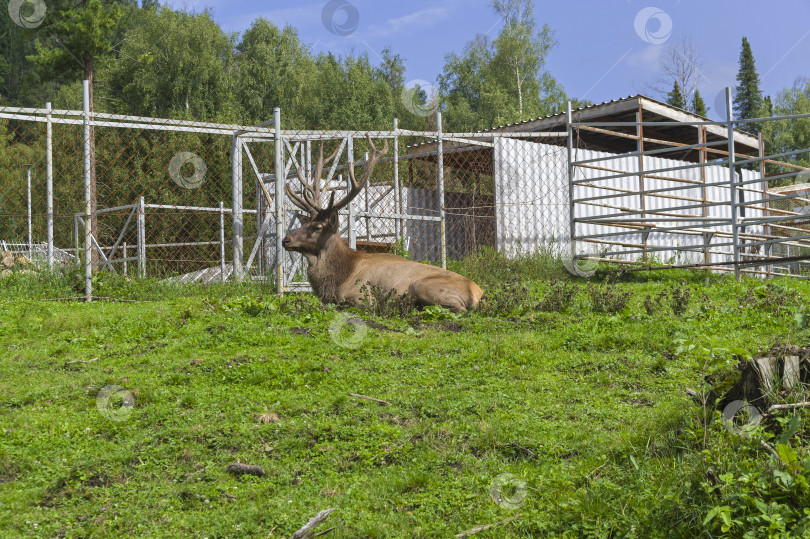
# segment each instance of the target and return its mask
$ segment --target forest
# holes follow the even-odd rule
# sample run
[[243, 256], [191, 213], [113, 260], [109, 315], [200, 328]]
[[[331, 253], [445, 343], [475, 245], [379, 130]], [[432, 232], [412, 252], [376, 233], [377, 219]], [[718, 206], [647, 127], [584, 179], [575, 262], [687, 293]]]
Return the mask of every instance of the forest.
[[[492, 0], [491, 7], [503, 22], [494, 37], [473, 36], [460, 51], [447, 53], [435, 90], [406, 86], [407, 59], [389, 47], [373, 58], [361, 51], [345, 56], [313, 51], [313, 46], [301, 40], [296, 28], [257, 17], [243, 33], [225, 33], [209, 10], [183, 11], [146, 0], [54, 0], [39, 21], [35, 1], [22, 2], [18, 17], [0, 17], [0, 106], [43, 108], [49, 101], [54, 109], [80, 110], [82, 106], [82, 80], [91, 81], [91, 111], [255, 126], [272, 118], [273, 107], [281, 108], [283, 129], [391, 129], [395, 117], [401, 129], [436, 130], [436, 111], [441, 111], [444, 132], [477, 130], [562, 112], [568, 99], [574, 108], [593, 104], [570, 95], [548, 67], [548, 55], [559, 45], [554, 30], [537, 19], [533, 0]], [[229, 136], [107, 128], [93, 129], [92, 208], [106, 208], [136, 204], [140, 197], [163, 204], [214, 207], [231, 197]], [[45, 124], [2, 118], [0, 130], [0, 239], [18, 241], [25, 237], [27, 224], [25, 170], [30, 164], [35, 194], [33, 225], [35, 241], [45, 236], [44, 178], [45, 174]], [[83, 211], [81, 127], [57, 124], [54, 130], [55, 224], [57, 244], [67, 248], [74, 244], [75, 214]], [[701, 53], [687, 37], [662, 47], [659, 70], [648, 83], [646, 93], [679, 108], [705, 116], [708, 110], [700, 94]], [[742, 38], [734, 106], [737, 119], [810, 112], [810, 83], [803, 77], [774, 96], [763, 95], [752, 49], [746, 38]], [[805, 118], [750, 124], [741, 128], [762, 133], [767, 153], [775, 154], [810, 147], [810, 122]], [[165, 217], [153, 238], [155, 242], [212, 241], [218, 237], [218, 218], [214, 215]], [[169, 163], [180, 152], [190, 152], [203, 158], [208, 172], [205, 189], [187, 189], [170, 181], [167, 174]], [[129, 215], [125, 212], [94, 222], [100, 242], [114, 242]], [[269, 144], [254, 150], [268, 171], [272, 148]], [[806, 152], [782, 160], [808, 166]], [[803, 181], [803, 174], [779, 182]], [[419, 140], [403, 140], [400, 149]], [[453, 183], [453, 171], [448, 171], [447, 184]], [[245, 174], [253, 174], [246, 159]], [[768, 165], [774, 174], [780, 167]]]
[[[548, 67], [547, 57], [558, 44], [554, 30], [536, 19], [533, 0], [492, 0], [492, 8], [504, 21], [496, 37], [473, 36], [461, 51], [447, 53], [435, 92], [429, 95], [419, 87], [405, 88], [406, 59], [389, 47], [373, 58], [363, 51], [346, 56], [314, 52], [311, 45], [302, 41], [296, 28], [257, 17], [243, 33], [227, 33], [216, 23], [210, 10], [186, 11], [172, 9], [151, 0], [87, 0], [58, 0], [48, 3], [44, 19], [27, 25], [3, 16], [0, 25], [0, 106], [42, 107], [50, 101], [56, 109], [81, 109], [81, 80], [91, 80], [93, 111], [251, 125], [270, 120], [274, 106], [282, 108], [285, 129], [387, 129], [396, 117], [405, 129], [433, 129], [435, 110], [442, 110], [445, 132], [478, 130], [561, 112], [570, 98], [574, 108], [593, 104], [570, 95]], [[708, 109], [700, 94], [702, 64], [699, 51], [689, 37], [666, 46], [660, 55], [661, 70], [650, 78], [645, 94], [704, 116]], [[810, 112], [810, 82], [798, 72], [795, 83], [772, 96], [763, 96], [750, 44], [743, 36], [735, 96], [735, 117], [746, 118]], [[771, 153], [810, 146], [810, 125], [803, 121], [788, 124], [770, 123], [763, 134]], [[34, 2], [23, 2], [20, 9], [23, 22], [33, 16]]]

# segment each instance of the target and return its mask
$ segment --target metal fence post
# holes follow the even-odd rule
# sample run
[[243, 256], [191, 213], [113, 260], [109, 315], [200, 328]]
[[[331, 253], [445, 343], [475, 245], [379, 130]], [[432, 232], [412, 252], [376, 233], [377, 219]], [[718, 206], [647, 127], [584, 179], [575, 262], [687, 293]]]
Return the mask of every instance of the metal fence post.
[[567, 154], [568, 165], [569, 203], [569, 220], [571, 260], [575, 262], [576, 252], [575, 240], [576, 236], [575, 230], [576, 222], [575, 218], [574, 185], [575, 172], [573, 164], [573, 140], [572, 113], [571, 102], [568, 101], [566, 107]]
[[[370, 184], [371, 180], [369, 179], [364, 188], [365, 194], [364, 198], [365, 200], [365, 217], [366, 237], [366, 241], [370, 242], [372, 240], [371, 227], [370, 219], [369, 214], [371, 210], [370, 205]], [[364, 154], [364, 168], [368, 162], [369, 157], [367, 151]]]
[[232, 206], [233, 229], [232, 231], [233, 239], [233, 272], [234, 280], [240, 280], [244, 277], [242, 264], [243, 260], [243, 196], [242, 173], [242, 143], [238, 135], [234, 134], [232, 138]]
[[[763, 217], [769, 215], [771, 207], [768, 198], [768, 183], [766, 179], [766, 164], [764, 158], [760, 163], [760, 175], [762, 179], [763, 202]], [[758, 135], [758, 157], [763, 159], [765, 155], [764, 142], [761, 131]], [[763, 253], [763, 257], [770, 258], [772, 254], [772, 244], [762, 245]], [[772, 278], [773, 264], [767, 264], [767, 278]], [[763, 226], [763, 232], [767, 235], [771, 234], [770, 228], [767, 224]]]
[[145, 222], [145, 208], [144, 197], [139, 197], [137, 215], [137, 235], [138, 277], [141, 278], [146, 278], [146, 245]]
[[284, 216], [284, 188], [285, 174], [283, 140], [282, 141], [280, 108], [274, 108], [273, 115], [275, 155], [275, 197], [276, 239], [275, 243], [276, 249], [275, 265], [277, 292], [279, 296], [283, 296], [284, 287], [285, 285], [284, 280], [283, 260], [284, 254], [281, 242], [283, 238], [285, 229]]
[[441, 267], [446, 270], [446, 228], [445, 205], [443, 162], [442, 125], [441, 112], [436, 111], [437, 161], [437, 174], [439, 197], [440, 236], [440, 253]]
[[127, 242], [123, 242], [122, 244], [123, 252], [123, 275], [127, 277], [128, 271], [128, 259], [127, 261], [128, 255]]
[[736, 176], [735, 169], [735, 153], [732, 102], [732, 91], [730, 87], [726, 87], [727, 127], [728, 149], [728, 159], [731, 219], [733, 242], [733, 256], [735, 279], [740, 280], [740, 255], [739, 234], [737, 210]]
[[32, 196], [31, 173], [31, 169], [33, 165], [29, 164], [27, 167], [26, 175], [27, 185], [27, 230], [28, 256], [29, 260], [33, 260], [33, 241], [32, 218]]
[[91, 172], [90, 149], [91, 143], [89, 85], [89, 80], [83, 80], [83, 105], [84, 167], [85, 228], [85, 243], [84, 247], [85, 255], [85, 298], [88, 302], [92, 301], [92, 233], [93, 235], [92, 225]]
[[395, 236], [398, 243], [403, 240], [403, 235], [402, 206], [402, 195], [399, 181], [398, 162], [398, 119], [394, 117], [393, 124], [394, 135], [393, 142], [393, 177], [395, 196], [395, 212], [398, 216], [395, 220]]
[[[356, 212], [354, 202], [352, 199], [348, 206], [348, 223], [349, 245], [351, 249], [356, 249]], [[350, 135], [347, 140], [347, 163], [351, 163], [353, 167], [354, 160], [353, 145], [353, 137]], [[347, 192], [350, 192], [351, 187], [349, 178], [347, 176]], [[338, 178], [342, 183], [342, 175]]]
[[54, 269], [54, 220], [53, 185], [52, 121], [51, 104], [49, 101], [46, 105], [46, 200], [47, 256], [47, 264], [50, 269]]
[[74, 215], [74, 252], [77, 266], [77, 270], [81, 268], [82, 263], [81, 258], [80, 240], [79, 227], [79, 215]]
[[[225, 282], [226, 278], [225, 273], [225, 215], [224, 202], [220, 200], [219, 204], [220, 216], [220, 259], [221, 281]], [[256, 241], [259, 241], [258, 236]]]

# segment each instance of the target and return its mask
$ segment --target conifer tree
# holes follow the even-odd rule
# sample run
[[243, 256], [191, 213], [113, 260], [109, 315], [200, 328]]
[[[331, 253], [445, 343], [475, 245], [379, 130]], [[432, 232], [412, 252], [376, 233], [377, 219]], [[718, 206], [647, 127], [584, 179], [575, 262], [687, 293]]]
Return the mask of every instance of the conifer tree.
[[673, 86], [673, 90], [667, 94], [667, 104], [680, 109], [686, 109], [686, 104], [683, 95], [681, 91], [680, 85], [676, 79]]
[[695, 114], [699, 116], [706, 117], [707, 113], [707, 109], [704, 101], [700, 95], [698, 90], [696, 89], [693, 99], [692, 104], [692, 109]]
[[[736, 95], [733, 102], [733, 110], [737, 119], [747, 119], [756, 117], [762, 112], [763, 102], [759, 77], [756, 71], [754, 59], [747, 37], [743, 37], [737, 77]], [[762, 127], [752, 123], [740, 125], [740, 129], [753, 133], [758, 133]]]

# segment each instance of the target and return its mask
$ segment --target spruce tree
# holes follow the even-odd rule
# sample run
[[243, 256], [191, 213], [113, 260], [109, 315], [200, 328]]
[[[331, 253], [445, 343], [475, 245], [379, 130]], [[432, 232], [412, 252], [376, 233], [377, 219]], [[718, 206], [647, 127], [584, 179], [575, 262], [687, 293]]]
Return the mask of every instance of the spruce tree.
[[[763, 102], [759, 77], [756, 71], [754, 60], [750, 45], [746, 37], [743, 37], [739, 63], [739, 69], [736, 79], [738, 83], [736, 87], [736, 95], [733, 102], [733, 107], [736, 119], [745, 119], [754, 118], [762, 112]], [[761, 126], [754, 124], [745, 124], [740, 126], [740, 129], [752, 133], [759, 133]]]
[[770, 96], [765, 96], [763, 101], [763, 105], [762, 109], [763, 113], [762, 115], [768, 117], [773, 116], [773, 104]]
[[692, 108], [693, 112], [697, 115], [703, 117], [707, 117], [707, 111], [706, 106], [704, 101], [700, 95], [698, 90], [696, 89], [693, 97]]
[[674, 82], [673, 90], [667, 94], [667, 104], [674, 107], [681, 109], [686, 109], [686, 104], [678, 81]]

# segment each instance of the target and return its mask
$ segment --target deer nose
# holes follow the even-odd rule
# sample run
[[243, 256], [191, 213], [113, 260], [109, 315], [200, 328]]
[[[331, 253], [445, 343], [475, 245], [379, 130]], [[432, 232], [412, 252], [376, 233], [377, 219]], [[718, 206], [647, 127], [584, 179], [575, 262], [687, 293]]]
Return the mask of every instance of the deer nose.
[[285, 236], [282, 241], [282, 246], [286, 247], [290, 244], [291, 240], [289, 236]]

